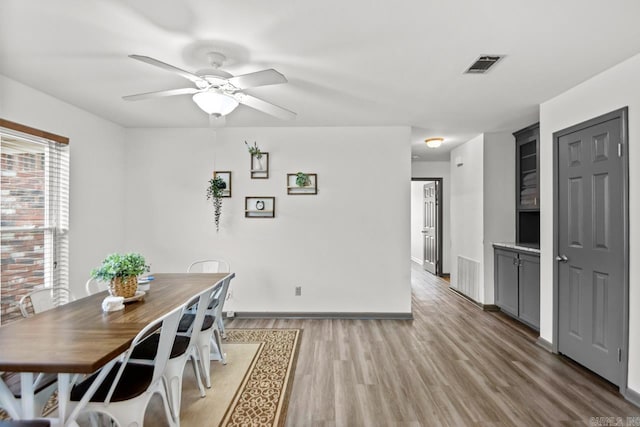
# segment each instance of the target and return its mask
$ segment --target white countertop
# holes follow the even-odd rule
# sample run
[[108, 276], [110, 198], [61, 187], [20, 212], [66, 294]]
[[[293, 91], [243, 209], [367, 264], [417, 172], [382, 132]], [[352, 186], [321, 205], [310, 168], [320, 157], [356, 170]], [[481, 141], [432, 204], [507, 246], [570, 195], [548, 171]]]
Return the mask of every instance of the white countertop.
[[493, 242], [493, 247], [498, 247], [517, 250], [522, 251], [540, 254], [540, 250], [538, 245], [528, 244], [517, 244], [513, 242]]

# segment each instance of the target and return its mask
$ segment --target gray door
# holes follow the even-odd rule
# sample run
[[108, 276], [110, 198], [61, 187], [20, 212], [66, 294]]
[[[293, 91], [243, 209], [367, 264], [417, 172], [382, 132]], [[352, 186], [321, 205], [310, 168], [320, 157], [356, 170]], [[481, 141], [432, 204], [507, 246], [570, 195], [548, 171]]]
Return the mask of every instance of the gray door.
[[558, 142], [558, 266], [558, 351], [575, 360], [613, 383], [620, 384], [619, 350], [622, 346], [624, 274], [624, 187], [623, 165], [620, 154], [622, 120], [618, 117], [559, 137]]
[[424, 194], [423, 204], [424, 208], [423, 221], [423, 228], [422, 232], [424, 241], [424, 256], [423, 265], [424, 269], [436, 275], [438, 253], [437, 230], [437, 225], [438, 221], [437, 214], [437, 185], [436, 181], [431, 181], [424, 185]]

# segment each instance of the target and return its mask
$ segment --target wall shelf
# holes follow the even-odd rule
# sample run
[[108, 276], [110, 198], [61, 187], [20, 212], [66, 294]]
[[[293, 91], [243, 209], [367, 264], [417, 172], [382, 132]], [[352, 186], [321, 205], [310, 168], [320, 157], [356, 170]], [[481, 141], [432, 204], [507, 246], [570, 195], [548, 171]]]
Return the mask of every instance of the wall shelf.
[[275, 218], [275, 197], [270, 196], [266, 197], [260, 196], [249, 196], [245, 198], [245, 218]]
[[222, 195], [223, 198], [230, 198], [232, 195], [232, 179], [231, 181], [232, 172], [230, 171], [214, 171], [214, 175], [213, 173], [214, 178], [218, 177], [222, 178], [225, 182], [227, 186], [225, 190], [223, 190]]
[[250, 175], [251, 179], [269, 179], [269, 152], [262, 152], [262, 157], [258, 160], [256, 156], [251, 155], [250, 171]]
[[313, 173], [307, 173], [309, 181], [309, 185], [303, 186], [298, 186], [296, 183], [297, 173], [287, 173], [287, 194], [292, 195], [317, 195], [317, 174]]

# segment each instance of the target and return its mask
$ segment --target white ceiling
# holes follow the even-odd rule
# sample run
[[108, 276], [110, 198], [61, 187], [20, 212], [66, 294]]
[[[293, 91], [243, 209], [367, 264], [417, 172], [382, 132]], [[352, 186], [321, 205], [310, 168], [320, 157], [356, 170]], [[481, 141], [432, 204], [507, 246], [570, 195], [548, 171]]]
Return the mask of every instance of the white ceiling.
[[[292, 0], [111, 0], [0, 0], [0, 73], [126, 127], [207, 127], [209, 119], [187, 96], [132, 102], [122, 101], [122, 95], [190, 86], [188, 80], [126, 57], [130, 54], [147, 55], [191, 71], [206, 67], [202, 54], [212, 43], [231, 59], [223, 68], [235, 75], [272, 67], [287, 75], [289, 84], [251, 89], [249, 93], [299, 113], [296, 122], [284, 122], [242, 106], [228, 117], [226, 126], [353, 126], [412, 125], [413, 155], [425, 160], [446, 159], [449, 148], [485, 131], [515, 130], [537, 120], [539, 104], [640, 51], [640, 0], [550, 0], [528, 1], [500, 0], [326, 0], [319, 2]], [[487, 75], [464, 75], [463, 71], [481, 54], [504, 54], [508, 55]], [[447, 138], [441, 150], [427, 150], [421, 141], [434, 135]]]

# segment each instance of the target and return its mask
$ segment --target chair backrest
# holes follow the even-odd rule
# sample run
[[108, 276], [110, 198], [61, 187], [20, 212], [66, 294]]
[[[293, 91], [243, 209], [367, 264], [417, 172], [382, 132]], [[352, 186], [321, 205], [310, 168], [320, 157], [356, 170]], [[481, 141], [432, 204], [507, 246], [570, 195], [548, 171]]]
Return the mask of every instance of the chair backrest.
[[205, 260], [196, 261], [190, 264], [187, 270], [188, 273], [226, 273], [230, 272], [230, 268], [229, 263], [223, 260], [209, 259]]
[[221, 283], [219, 283], [219, 286], [216, 286], [213, 294], [212, 295], [212, 301], [217, 300], [217, 302], [209, 312], [210, 315], [214, 316], [215, 319], [218, 319], [222, 317], [222, 312], [225, 301], [232, 276], [230, 275], [225, 277]]
[[23, 296], [19, 302], [19, 306], [23, 317], [29, 317], [30, 315], [28, 308], [30, 302], [33, 314], [37, 314], [43, 312], [73, 300], [71, 293], [67, 288], [42, 288], [44, 289], [34, 290]]
[[[190, 331], [201, 331], [203, 323], [210, 303], [214, 297], [215, 293], [223, 286], [220, 282], [214, 286], [204, 291], [198, 295], [197, 300], [197, 307], [195, 317], [193, 322], [190, 327]], [[197, 333], [190, 333], [190, 340], [189, 345], [193, 344], [193, 343], [197, 338]]]
[[98, 279], [91, 278], [86, 282], [85, 287], [86, 292], [89, 296], [100, 292], [108, 290], [109, 286], [109, 283], [100, 281], [96, 280]]
[[176, 335], [180, 318], [183, 312], [186, 308], [186, 302], [181, 306], [176, 308], [170, 312], [151, 322], [137, 334], [128, 350], [124, 354], [122, 358], [120, 367], [105, 400], [105, 404], [109, 403], [125, 368], [128, 362], [132, 352], [136, 345], [160, 328], [160, 334], [157, 352], [153, 362], [154, 368], [152, 379], [152, 384], [160, 380], [165, 369]]

